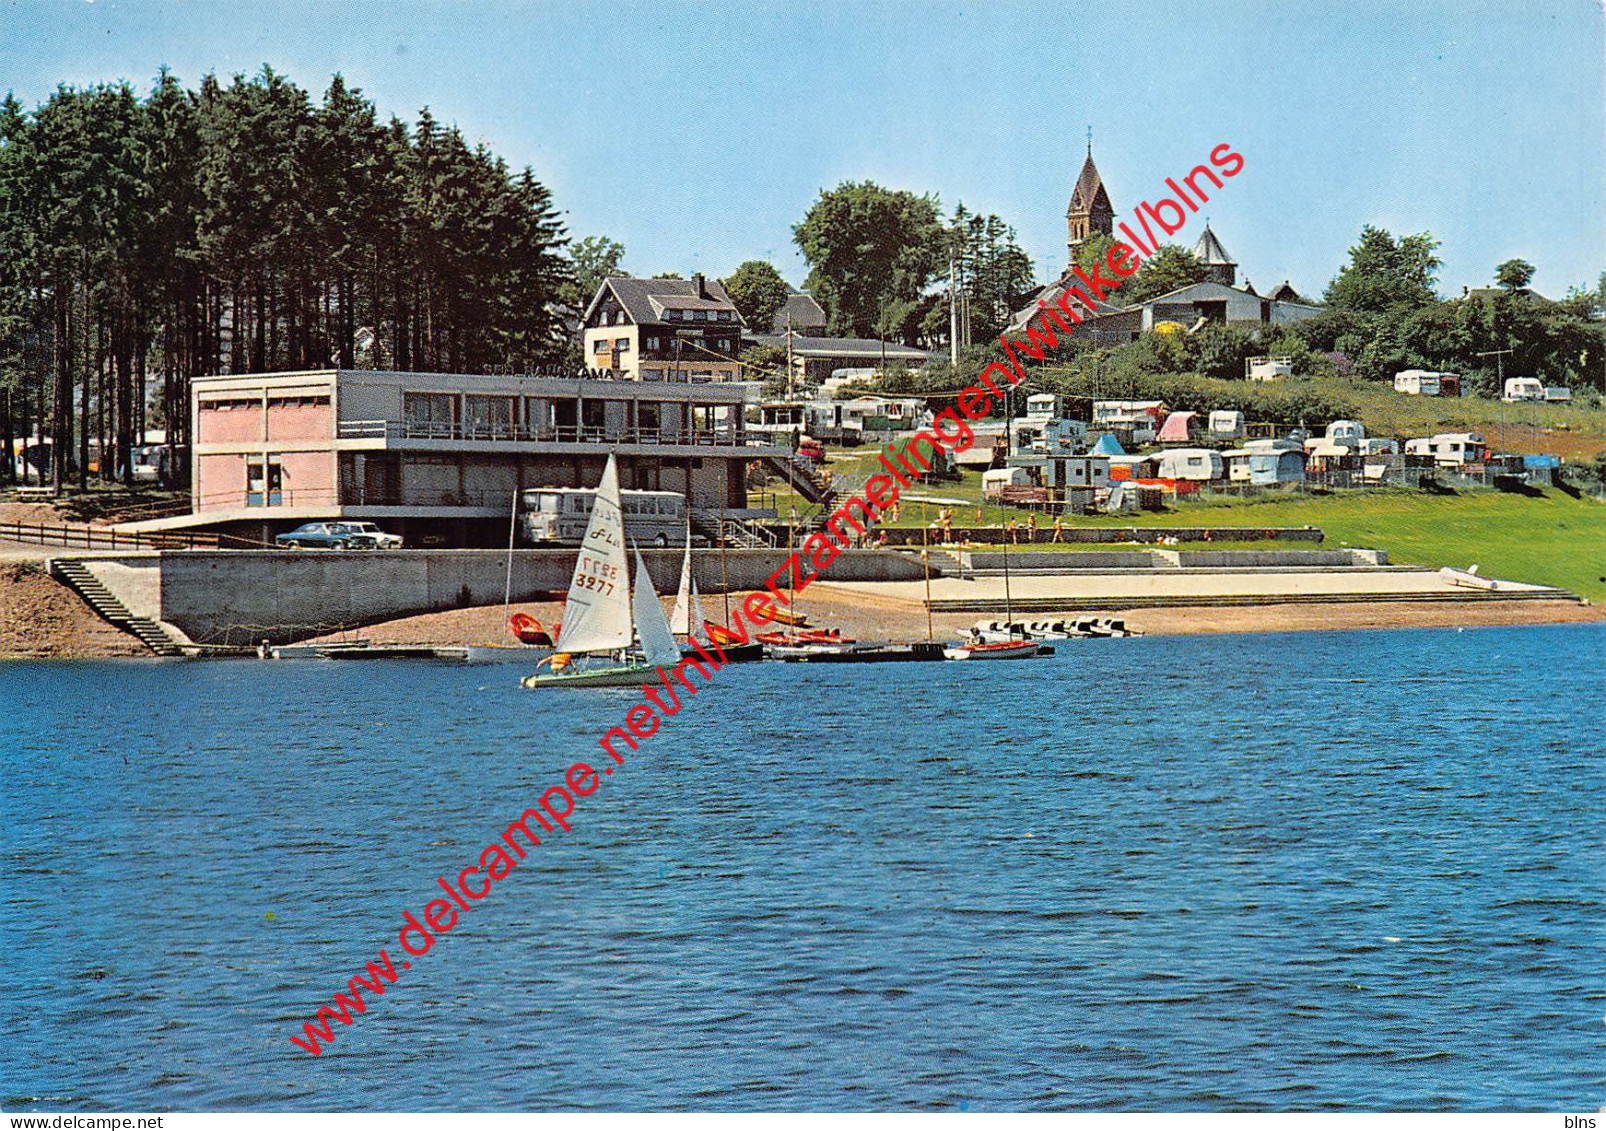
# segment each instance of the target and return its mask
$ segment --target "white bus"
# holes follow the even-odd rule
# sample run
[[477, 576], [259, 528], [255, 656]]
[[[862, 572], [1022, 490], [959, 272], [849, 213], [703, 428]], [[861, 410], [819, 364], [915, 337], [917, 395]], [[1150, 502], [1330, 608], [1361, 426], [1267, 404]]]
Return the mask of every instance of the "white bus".
[[[522, 492], [518, 527], [525, 545], [578, 545], [582, 542], [595, 497], [595, 489], [553, 487], [528, 489]], [[639, 546], [684, 546], [687, 520], [685, 497], [675, 492], [623, 490], [621, 499], [626, 536]]]

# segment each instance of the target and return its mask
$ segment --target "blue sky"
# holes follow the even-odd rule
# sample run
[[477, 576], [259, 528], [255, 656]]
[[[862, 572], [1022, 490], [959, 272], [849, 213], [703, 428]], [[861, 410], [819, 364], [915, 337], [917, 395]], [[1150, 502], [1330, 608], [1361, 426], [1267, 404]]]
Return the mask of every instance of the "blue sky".
[[[0, 1], [0, 82], [32, 106], [57, 85], [127, 79], [144, 90], [164, 62], [189, 86], [206, 73], [254, 72], [265, 61], [317, 94], [337, 70], [390, 113], [410, 119], [423, 104], [550, 185], [574, 235], [608, 234], [627, 245], [627, 270], [727, 273], [745, 258], [769, 258], [795, 283], [807, 274], [790, 230], [822, 188], [864, 177], [1002, 215], [1046, 276], [1064, 262], [1064, 209], [1092, 124], [1095, 156], [1118, 211], [1127, 212], [1229, 140], [1247, 165], [1207, 208], [1214, 229], [1259, 288], [1288, 277], [1303, 291], [1320, 293], [1365, 222], [1400, 233], [1430, 230], [1443, 241], [1442, 293], [1489, 280], [1495, 263], [1519, 255], [1539, 266], [1535, 287], [1557, 295], [1606, 269], [1602, 5], [1596, 0], [1508, 3], [1314, 2], [1310, 0], [1097, 6], [1084, 3], [588, 3], [323, 3], [121, 0]], [[1202, 226], [1197, 217], [1177, 239], [1191, 243]]]

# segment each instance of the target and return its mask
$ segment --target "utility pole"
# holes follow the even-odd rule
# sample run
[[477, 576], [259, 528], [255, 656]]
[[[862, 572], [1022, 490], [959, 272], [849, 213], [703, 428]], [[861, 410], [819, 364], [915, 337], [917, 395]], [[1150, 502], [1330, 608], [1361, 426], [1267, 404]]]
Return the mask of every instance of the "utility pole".
[[1500, 448], [1505, 449], [1505, 432], [1506, 410], [1505, 391], [1503, 373], [1503, 356], [1515, 352], [1510, 349], [1483, 352], [1476, 355], [1480, 357], [1497, 356], [1497, 395], [1500, 399], [1501, 406], [1500, 415]]
[[956, 278], [955, 258], [951, 249], [949, 258], [950, 278], [949, 298], [950, 302], [950, 359], [952, 367], [957, 370], [959, 341], [958, 332], [958, 317], [957, 304], [958, 296]]

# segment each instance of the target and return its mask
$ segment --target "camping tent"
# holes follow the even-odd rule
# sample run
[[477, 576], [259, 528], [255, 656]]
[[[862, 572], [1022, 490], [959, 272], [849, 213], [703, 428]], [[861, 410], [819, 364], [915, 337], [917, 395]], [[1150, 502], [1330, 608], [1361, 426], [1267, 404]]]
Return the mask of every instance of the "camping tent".
[[1181, 411], [1169, 413], [1158, 435], [1159, 442], [1188, 442], [1192, 439], [1191, 422], [1197, 414], [1193, 412]]
[[1106, 456], [1113, 456], [1126, 454], [1115, 436], [1110, 433], [1104, 433], [1092, 448], [1090, 454]]

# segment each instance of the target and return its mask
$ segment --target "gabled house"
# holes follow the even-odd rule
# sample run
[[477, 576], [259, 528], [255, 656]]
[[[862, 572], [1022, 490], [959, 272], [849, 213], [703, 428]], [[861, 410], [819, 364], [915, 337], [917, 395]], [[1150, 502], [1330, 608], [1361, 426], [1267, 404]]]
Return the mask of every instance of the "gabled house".
[[790, 331], [795, 334], [819, 337], [825, 336], [828, 319], [826, 313], [813, 296], [805, 292], [794, 291], [776, 314], [768, 333], [775, 334], [784, 334]]
[[739, 356], [744, 322], [722, 284], [698, 274], [689, 279], [640, 279], [614, 276], [603, 281], [583, 316], [585, 367], [639, 380], [702, 381], [732, 381], [740, 379]]

